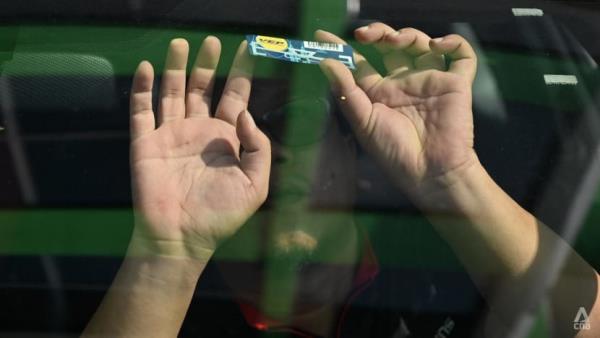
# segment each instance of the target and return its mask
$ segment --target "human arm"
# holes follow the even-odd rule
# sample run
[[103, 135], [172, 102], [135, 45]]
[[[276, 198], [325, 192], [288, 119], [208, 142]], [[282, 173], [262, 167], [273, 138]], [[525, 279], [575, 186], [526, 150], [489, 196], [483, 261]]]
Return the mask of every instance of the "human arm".
[[[492, 310], [484, 329], [485, 337], [503, 337], [509, 334], [505, 331], [514, 327], [520, 316], [535, 309], [542, 297], [548, 295], [554, 322], [553, 328], [559, 337], [595, 337], [599, 334], [600, 312], [599, 277], [595, 270], [571, 248], [569, 244], [548, 227], [522, 208], [500, 188], [480, 164], [461, 172], [455, 172], [450, 188], [442, 191], [433, 199], [446, 201], [452, 207], [441, 212], [429, 211], [427, 216], [436, 229], [450, 245], [464, 264]], [[590, 329], [575, 329], [574, 320], [582, 307], [589, 316]], [[564, 266], [560, 266], [564, 254], [566, 259]]]
[[[354, 32], [358, 42], [372, 45], [381, 52], [387, 74], [383, 77], [359, 54], [354, 55], [358, 68], [352, 73], [338, 61], [326, 60], [321, 65], [361, 145], [375, 157], [391, 178], [418, 205], [461, 260], [500, 321], [510, 323], [519, 306], [530, 306], [524, 293], [535, 289], [546, 290], [549, 282], [541, 279], [552, 266], [552, 250], [561, 247], [569, 252], [570, 259], [551, 293], [562, 332], [573, 335], [572, 324], [576, 313], [571, 310], [584, 305], [590, 314], [591, 330], [579, 332], [579, 337], [598, 335], [600, 314], [597, 287], [599, 275], [558, 236], [515, 202], [498, 186], [481, 165], [473, 147], [474, 143], [471, 88], [476, 72], [476, 55], [466, 40], [456, 34], [433, 40], [423, 32], [410, 28], [397, 31], [381, 23], [375, 23]], [[315, 36], [322, 41], [344, 43], [338, 37], [328, 32], [318, 31]], [[583, 294], [570, 292], [564, 285], [567, 280], [574, 289], [588, 291]]]
[[218, 38], [210, 37], [203, 42], [186, 86], [186, 69], [189, 47], [185, 40], [175, 39], [170, 44], [162, 80], [158, 112], [158, 129], [152, 107], [153, 68], [148, 62], [142, 62], [135, 73], [132, 87], [130, 112], [131, 142], [131, 167], [135, 223], [131, 241], [124, 261], [113, 283], [99, 308], [83, 333], [84, 337], [175, 337], [179, 331], [199, 277], [220, 241], [230, 237], [262, 203], [267, 196], [271, 155], [269, 139], [256, 127], [247, 109], [251, 86], [252, 60], [248, 54], [245, 41], [240, 45], [220, 101], [213, 118], [210, 113], [212, 90], [221, 48]]

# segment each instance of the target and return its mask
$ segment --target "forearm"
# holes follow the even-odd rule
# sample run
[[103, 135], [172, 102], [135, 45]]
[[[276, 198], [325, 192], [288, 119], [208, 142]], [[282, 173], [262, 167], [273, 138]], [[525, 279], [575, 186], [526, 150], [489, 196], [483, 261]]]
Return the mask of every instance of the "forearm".
[[505, 276], [517, 276], [523, 274], [535, 259], [539, 244], [540, 235], [537, 220], [509, 197], [492, 179], [480, 164], [477, 162], [463, 170], [442, 178], [436, 184], [443, 188], [434, 189], [418, 202], [421, 208], [437, 230], [451, 246], [479, 283], [498, 275]]
[[195, 289], [198, 279], [206, 265], [206, 260], [185, 258], [181, 256], [158, 254], [142, 247], [133, 239], [126, 257], [113, 283], [99, 308], [88, 325], [82, 336], [87, 337], [176, 337], [179, 331]]
[[[573, 321], [579, 307], [585, 307], [589, 314], [597, 295], [597, 274], [564, 240], [522, 208], [503, 191], [478, 163], [450, 177], [444, 177], [444, 184], [450, 188], [440, 190], [430, 196], [423, 207], [438, 232], [445, 238], [461, 260], [494, 311], [502, 321], [510, 323], [523, 310], [527, 310], [556, 283], [550, 295], [559, 330], [566, 336], [574, 336]], [[569, 257], [562, 271], [557, 271], [557, 252], [562, 252]], [[557, 281], [548, 278], [559, 272]]]

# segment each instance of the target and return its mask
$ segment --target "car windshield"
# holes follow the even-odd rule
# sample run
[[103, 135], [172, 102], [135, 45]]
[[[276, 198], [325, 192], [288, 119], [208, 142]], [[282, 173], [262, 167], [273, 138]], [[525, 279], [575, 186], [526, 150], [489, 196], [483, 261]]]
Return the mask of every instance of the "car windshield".
[[[124, 261], [137, 217], [133, 199], [140, 198], [132, 184], [136, 177], [129, 112], [133, 74], [143, 59], [154, 65], [153, 104], [159, 107], [160, 82], [170, 68], [164, 58], [172, 38], [187, 39], [192, 61], [207, 35], [219, 38], [222, 46], [209, 107], [215, 117], [221, 95], [228, 97], [227, 79], [239, 44], [254, 35], [303, 41], [320, 40], [314, 31], [323, 29], [340, 37], [353, 48], [357, 70], [353, 73], [375, 107], [390, 104], [399, 94], [376, 84], [366, 89], [360, 82], [363, 57], [375, 73], [389, 74], [390, 81], [402, 81], [403, 73], [390, 70], [395, 51], [390, 46], [364, 43], [355, 29], [381, 22], [395, 30], [412, 27], [434, 38], [456, 34], [467, 40], [477, 57], [477, 73], [468, 94], [472, 99], [473, 148], [485, 172], [514, 201], [567, 244], [545, 247], [547, 268], [535, 273], [537, 280], [556, 280], [569, 257], [565, 247], [572, 247], [596, 272], [600, 267], [600, 196], [598, 190], [600, 175], [600, 43], [600, 3], [588, 1], [478, 2], [322, 0], [121, 1], [107, 0], [92, 2], [22, 0], [3, 4], [0, 14], [0, 284], [0, 337], [61, 337], [80, 335], [98, 308]], [[465, 337], [476, 336], [490, 319], [490, 300], [471, 268], [470, 261], [436, 225], [437, 219], [455, 215], [443, 205], [434, 218], [418, 196], [409, 168], [391, 169], [386, 159], [394, 159], [408, 147], [406, 142], [375, 152], [381, 139], [364, 138], [351, 118], [353, 96], [330, 86], [331, 77], [319, 65], [296, 63], [289, 54], [278, 59], [253, 55], [252, 87], [247, 109], [257, 127], [268, 137], [272, 153], [268, 193], [265, 200], [234, 234], [222, 239], [197, 284], [179, 334], [184, 337]], [[549, 306], [552, 296], [537, 293], [517, 307], [502, 336], [538, 338], [551, 336], [557, 320]], [[570, 326], [580, 307], [589, 312], [583, 303], [565, 315]], [[396, 125], [378, 120], [390, 138]], [[453, 60], [446, 54], [442, 67], [451, 73]], [[157, 177], [146, 183], [168, 191]], [[431, 140], [442, 133], [440, 125], [434, 125]], [[250, 146], [238, 143], [238, 159]], [[438, 87], [445, 82], [432, 80], [422, 86]], [[445, 137], [443, 154], [455, 144]], [[485, 239], [463, 238], [476, 246]], [[503, 203], [487, 198], [490, 208]]]

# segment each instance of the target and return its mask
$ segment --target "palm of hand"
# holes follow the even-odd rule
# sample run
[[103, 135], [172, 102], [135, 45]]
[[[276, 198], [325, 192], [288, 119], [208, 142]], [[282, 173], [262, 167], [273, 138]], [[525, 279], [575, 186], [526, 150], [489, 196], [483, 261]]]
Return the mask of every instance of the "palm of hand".
[[224, 238], [232, 234], [250, 212], [258, 195], [249, 179], [239, 166], [239, 141], [234, 127], [221, 119], [199, 117], [179, 120], [166, 124], [132, 143], [132, 173], [136, 178], [134, 188], [135, 201], [149, 226], [153, 231], [152, 237], [167, 240], [182, 240], [178, 236], [206, 238]]
[[373, 104], [370, 120], [368, 146], [372, 148], [388, 170], [403, 172], [411, 184], [419, 184], [428, 179], [436, 177], [461, 166], [471, 160], [473, 145], [473, 123], [471, 109], [471, 99], [470, 84], [459, 75], [435, 70], [416, 70], [394, 73], [384, 78], [367, 93]]
[[[361, 54], [355, 53], [356, 69], [352, 74], [342, 63], [326, 59], [321, 65], [335, 91], [343, 97], [342, 107], [360, 141], [378, 160], [393, 179], [416, 197], [427, 195], [431, 189], [443, 189], [455, 174], [477, 162], [474, 150], [471, 88], [476, 71], [476, 55], [467, 41], [458, 35], [451, 35], [433, 40], [426, 34], [413, 28], [407, 28], [397, 31], [382, 23], [375, 23], [355, 30], [355, 36], [360, 43], [374, 46], [380, 53], [387, 73], [384, 77]], [[322, 41], [338, 43], [345, 42], [330, 32], [316, 31], [316, 37]]]
[[189, 47], [185, 40], [175, 39], [170, 44], [163, 74], [156, 124], [152, 104], [153, 67], [147, 62], [141, 63], [134, 77], [131, 96], [131, 168], [136, 224], [133, 234], [139, 245], [169, 255], [183, 255], [205, 259], [206, 253], [214, 251], [218, 243], [234, 233], [267, 197], [271, 155], [269, 139], [256, 126], [247, 108], [250, 95], [252, 63], [245, 42], [240, 45], [221, 98], [214, 114], [210, 114], [212, 90], [220, 54], [220, 41], [213, 37], [207, 37], [201, 47], [186, 84], [186, 72]]

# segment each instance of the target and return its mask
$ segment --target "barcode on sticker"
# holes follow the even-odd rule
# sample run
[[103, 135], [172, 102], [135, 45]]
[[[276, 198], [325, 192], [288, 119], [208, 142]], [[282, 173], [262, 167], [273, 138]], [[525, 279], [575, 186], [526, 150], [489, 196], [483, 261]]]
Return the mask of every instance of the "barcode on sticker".
[[309, 41], [304, 41], [304, 48], [317, 49], [331, 51], [342, 52], [343, 50], [343, 45], [339, 44], [329, 43], [324, 43]]
[[270, 58], [290, 62], [316, 65], [326, 59], [335, 59], [343, 63], [350, 69], [356, 69], [353, 57], [353, 50], [351, 46], [342, 44], [328, 43], [289, 39], [278, 37], [273, 37], [258, 35], [247, 35], [246, 40], [248, 43], [248, 50], [251, 55]]

